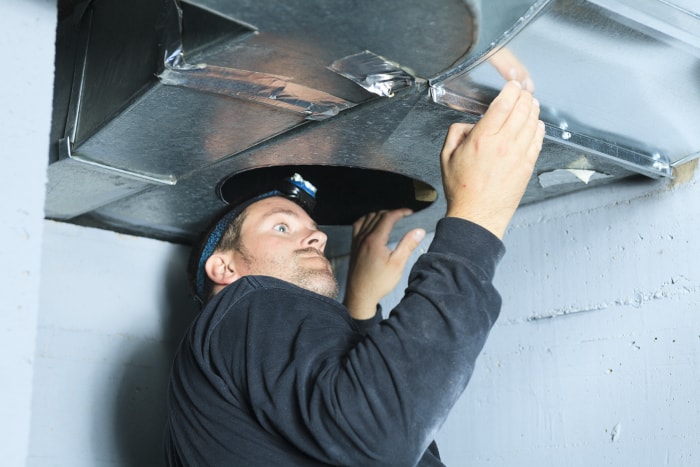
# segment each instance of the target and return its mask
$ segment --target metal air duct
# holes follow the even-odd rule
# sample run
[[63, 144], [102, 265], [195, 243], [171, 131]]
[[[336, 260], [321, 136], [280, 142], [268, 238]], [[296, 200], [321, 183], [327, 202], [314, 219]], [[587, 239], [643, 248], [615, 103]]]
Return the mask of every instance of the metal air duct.
[[[236, 180], [263, 171], [295, 167], [337, 194], [329, 204], [344, 214], [332, 222], [342, 224], [363, 210], [407, 204], [418, 212], [401, 223], [395, 237], [416, 226], [430, 227], [444, 212], [438, 155], [447, 126], [454, 121], [476, 121], [505, 80], [492, 65], [506, 53], [523, 63], [533, 77], [547, 127], [545, 147], [523, 202], [527, 203], [640, 174], [655, 178], [670, 177], [673, 166], [700, 156], [700, 15], [696, 6], [657, 0], [558, 0], [483, 2], [476, 0], [385, 0], [380, 2], [333, 0], [91, 0], [59, 0], [54, 114], [46, 206], [47, 217], [179, 242], [190, 242], [216, 212], [226, 208], [225, 192], [235, 190]], [[339, 236], [328, 246], [331, 256], [347, 253], [350, 238]], [[348, 232], [346, 225], [328, 225], [330, 233]]]

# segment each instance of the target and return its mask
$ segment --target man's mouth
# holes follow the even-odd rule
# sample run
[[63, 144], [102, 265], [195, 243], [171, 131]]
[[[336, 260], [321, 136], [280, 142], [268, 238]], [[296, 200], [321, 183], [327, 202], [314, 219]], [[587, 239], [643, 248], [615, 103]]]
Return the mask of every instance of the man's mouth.
[[326, 259], [324, 253], [319, 250], [315, 248], [311, 247], [306, 248], [295, 251], [297, 255], [303, 257], [320, 257], [324, 259]]

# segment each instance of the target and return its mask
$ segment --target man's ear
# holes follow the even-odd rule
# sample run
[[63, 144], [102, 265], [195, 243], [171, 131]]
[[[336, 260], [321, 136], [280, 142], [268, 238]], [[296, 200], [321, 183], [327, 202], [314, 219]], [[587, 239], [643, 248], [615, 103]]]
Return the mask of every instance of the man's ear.
[[234, 267], [233, 255], [232, 252], [216, 252], [207, 259], [205, 266], [205, 271], [210, 280], [213, 281], [215, 285], [226, 286], [241, 277]]

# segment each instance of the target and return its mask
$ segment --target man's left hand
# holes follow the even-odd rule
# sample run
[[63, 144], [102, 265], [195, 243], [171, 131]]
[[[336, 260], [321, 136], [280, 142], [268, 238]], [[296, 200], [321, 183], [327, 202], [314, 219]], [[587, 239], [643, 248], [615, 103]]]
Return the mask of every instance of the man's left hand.
[[375, 316], [377, 306], [380, 300], [394, 289], [400, 280], [409, 257], [427, 233], [422, 229], [414, 229], [405, 234], [393, 251], [387, 245], [390, 233], [398, 221], [412, 213], [411, 209], [398, 209], [389, 211], [381, 211], [368, 214], [357, 220], [353, 225], [353, 233], [352, 248], [344, 303], [355, 320], [369, 319]]

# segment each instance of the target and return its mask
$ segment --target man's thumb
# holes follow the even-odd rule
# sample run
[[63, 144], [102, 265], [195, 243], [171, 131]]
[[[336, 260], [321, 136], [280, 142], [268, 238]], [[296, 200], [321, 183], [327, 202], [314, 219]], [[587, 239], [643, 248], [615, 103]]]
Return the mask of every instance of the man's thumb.
[[392, 256], [396, 257], [405, 265], [412, 252], [414, 251], [421, 241], [425, 238], [426, 234], [425, 229], [414, 229], [405, 234], [398, 244], [392, 255]]

